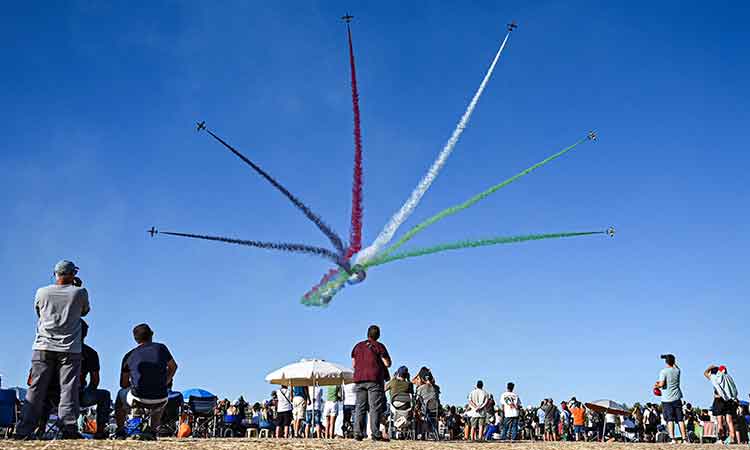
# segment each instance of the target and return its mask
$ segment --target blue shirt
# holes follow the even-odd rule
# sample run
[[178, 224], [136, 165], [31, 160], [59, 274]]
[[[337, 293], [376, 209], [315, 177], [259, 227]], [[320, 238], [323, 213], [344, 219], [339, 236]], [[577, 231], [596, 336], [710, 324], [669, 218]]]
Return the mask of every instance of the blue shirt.
[[165, 345], [152, 342], [140, 345], [126, 354], [122, 362], [122, 372], [129, 374], [132, 396], [146, 400], [156, 400], [168, 398], [167, 373], [167, 363], [174, 359]]
[[659, 381], [660, 381], [666, 384], [662, 389], [662, 402], [667, 403], [681, 400], [683, 396], [680, 387], [680, 369], [676, 367], [669, 367], [661, 370], [659, 376]]

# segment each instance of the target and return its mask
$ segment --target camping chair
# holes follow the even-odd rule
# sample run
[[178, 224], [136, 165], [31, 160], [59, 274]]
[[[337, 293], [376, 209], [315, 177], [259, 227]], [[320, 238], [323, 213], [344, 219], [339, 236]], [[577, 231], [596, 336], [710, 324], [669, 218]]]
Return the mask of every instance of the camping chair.
[[130, 428], [128, 434], [136, 438], [148, 439], [152, 437], [155, 438], [159, 430], [155, 430], [152, 425], [153, 412], [158, 409], [165, 408], [168, 403], [168, 399], [160, 403], [150, 404], [143, 403], [137, 400], [134, 400], [131, 406], [131, 414], [132, 418], [129, 422]]
[[407, 393], [402, 393], [392, 396], [391, 400], [392, 422], [393, 430], [397, 439], [405, 437], [414, 439], [414, 427], [415, 426], [413, 414], [413, 400], [411, 395]]
[[0, 435], [7, 439], [14, 431], [18, 417], [16, 408], [18, 402], [15, 390], [10, 390], [0, 389]]
[[190, 413], [192, 434], [195, 437], [211, 437], [215, 429], [215, 410], [218, 400], [216, 396], [202, 398], [198, 397], [190, 396], [188, 400], [188, 408]]

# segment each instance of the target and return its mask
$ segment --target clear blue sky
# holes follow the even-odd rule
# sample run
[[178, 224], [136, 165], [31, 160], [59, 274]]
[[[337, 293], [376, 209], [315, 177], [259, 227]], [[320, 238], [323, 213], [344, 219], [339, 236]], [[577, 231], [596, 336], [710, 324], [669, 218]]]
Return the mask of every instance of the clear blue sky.
[[[92, 300], [90, 344], [102, 355], [104, 386], [114, 388], [121, 357], [133, 345], [130, 330], [138, 322], [148, 321], [180, 362], [177, 388], [202, 387], [227, 396], [265, 397], [272, 388], [263, 381], [265, 373], [299, 358], [315, 356], [343, 363], [370, 323], [379, 323], [396, 365], [431, 366], [448, 402], [461, 402], [478, 377], [495, 393], [512, 379], [525, 400], [607, 397], [628, 402], [648, 400], [664, 351], [678, 354], [687, 399], [706, 405], [711, 389], [700, 373], [711, 361], [727, 364], [746, 398], [750, 383], [750, 366], [745, 351], [748, 305], [748, 122], [748, 4], [741, 2], [572, 2], [391, 2], [233, 2], [75, 2], [5, 5], [0, 23], [3, 69], [0, 73], [0, 104], [4, 105], [0, 184], [2, 293], [0, 370], [7, 386], [24, 382], [36, 320], [31, 305], [36, 287], [49, 283], [53, 263], [67, 257], [78, 264]], [[292, 240], [325, 245], [327, 240], [279, 194], [206, 135], [194, 132], [194, 121], [203, 120], [304, 198], [344, 236], [348, 233], [352, 151], [352, 119], [345, 29], [338, 19], [347, 10], [357, 17], [353, 27], [360, 85], [365, 162], [365, 242], [370, 243], [417, 182], [445, 142], [478, 85], [511, 19], [520, 23], [458, 147], [409, 224], [456, 203], [573, 142], [590, 129], [600, 130], [601, 142], [586, 145], [465, 212], [440, 223], [413, 241], [415, 247], [463, 238], [618, 227], [618, 238], [593, 237], [478, 249], [411, 260], [373, 269], [365, 283], [345, 290], [327, 309], [306, 309], [298, 299], [330, 266], [320, 259], [176, 238], [147, 238], [147, 227], [267, 240]]]

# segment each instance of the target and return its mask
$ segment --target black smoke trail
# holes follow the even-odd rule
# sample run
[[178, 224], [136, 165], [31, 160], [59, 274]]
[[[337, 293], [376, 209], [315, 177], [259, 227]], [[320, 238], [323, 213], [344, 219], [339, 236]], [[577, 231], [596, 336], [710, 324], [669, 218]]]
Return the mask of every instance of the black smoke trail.
[[186, 233], [163, 231], [159, 231], [155, 234], [160, 234], [213, 241], [259, 248], [319, 256], [330, 260], [337, 264], [340, 262], [340, 256], [327, 249], [308, 245], [294, 243], [272, 242], [266, 242], [250, 240], [246, 240], [217, 236], [202, 235]]
[[306, 217], [314, 223], [328, 238], [340, 255], [344, 255], [346, 251], [341, 238], [316, 214], [289, 191], [260, 167], [207, 128], [201, 123], [200, 129], [204, 129], [215, 139], [222, 144], [244, 162], [246, 163], [284, 195], [299, 209], [304, 213]]

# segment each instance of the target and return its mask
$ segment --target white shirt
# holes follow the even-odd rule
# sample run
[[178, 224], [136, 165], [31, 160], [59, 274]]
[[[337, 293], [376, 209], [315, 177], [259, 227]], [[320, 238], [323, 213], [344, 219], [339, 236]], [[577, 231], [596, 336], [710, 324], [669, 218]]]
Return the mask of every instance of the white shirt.
[[520, 398], [516, 393], [512, 392], [506, 392], [502, 394], [500, 401], [503, 406], [503, 410], [505, 418], [513, 418], [519, 416], [519, 410], [521, 407], [521, 402]]
[[291, 401], [290, 403], [291, 397], [291, 391], [287, 388], [283, 388], [276, 391], [277, 395], [277, 412], [282, 412], [291, 411], [293, 408]]
[[356, 383], [344, 384], [344, 405], [349, 406], [356, 406], [356, 395], [355, 391]]
[[[469, 401], [469, 406], [468, 417], [485, 417], [484, 407], [486, 406], [489, 400], [489, 394], [483, 389], [477, 388], [470, 392], [468, 397]], [[472, 403], [481, 409], [477, 411], [472, 404]]]

